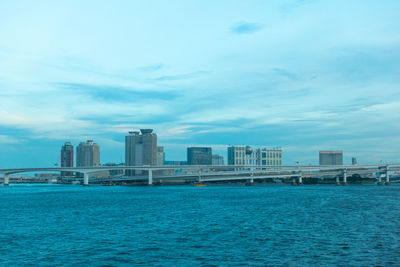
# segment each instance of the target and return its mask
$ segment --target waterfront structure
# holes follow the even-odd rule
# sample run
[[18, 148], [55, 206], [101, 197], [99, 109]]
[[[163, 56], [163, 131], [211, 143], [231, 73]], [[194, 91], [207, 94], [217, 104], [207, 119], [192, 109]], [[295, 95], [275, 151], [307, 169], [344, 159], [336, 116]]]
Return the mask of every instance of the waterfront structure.
[[319, 151], [319, 165], [343, 165], [343, 151]]
[[228, 149], [228, 165], [247, 165], [270, 166], [282, 166], [282, 149], [278, 148], [269, 149], [265, 148], [258, 148], [254, 150], [251, 146], [229, 146]]
[[[65, 142], [61, 149], [61, 162], [60, 166], [63, 167], [73, 167], [74, 165], [74, 149], [72, 144], [70, 143], [72, 142]], [[75, 174], [72, 172], [61, 172], [61, 176], [72, 176]]]
[[83, 167], [100, 166], [100, 148], [98, 144], [93, 142], [93, 140], [87, 140], [86, 143], [82, 142], [77, 146], [76, 151], [76, 166], [79, 167]]
[[[178, 168], [175, 166], [130, 166], [119, 166], [75, 167], [70, 169], [83, 175], [83, 185], [89, 185], [89, 176], [94, 178], [98, 177], [104, 179], [104, 175], [95, 175], [99, 173], [115, 170], [124, 170], [128, 169], [135, 170], [142, 170], [146, 172], [146, 176], [140, 177], [119, 177], [118, 181], [140, 181], [138, 180], [147, 181], [148, 185], [153, 185], [153, 173], [160, 170], [167, 171], [169, 170], [170, 176], [154, 177], [160, 182], [170, 180], [181, 180], [201, 182], [241, 180], [247, 180], [250, 185], [256, 180], [271, 179], [291, 179], [294, 185], [303, 185], [303, 179], [313, 178], [324, 179], [327, 177], [336, 177], [336, 184], [340, 184], [347, 185], [347, 176], [356, 174], [362, 178], [369, 178], [377, 173], [381, 174], [376, 177], [377, 181], [377, 185], [383, 185], [382, 178], [386, 177], [385, 185], [390, 185], [390, 172], [395, 173], [400, 171], [400, 163], [382, 163], [374, 164], [351, 166], [324, 166], [312, 165], [282, 166], [278, 168], [267, 168], [263, 166], [256, 166], [249, 171], [241, 171], [242, 167], [234, 168], [239, 171], [233, 174], [232, 169], [225, 166], [215, 166], [207, 168], [206, 166], [198, 165], [196, 166], [192, 165], [182, 166]], [[50, 167], [46, 168], [30, 168], [8, 169], [0, 169], [0, 176], [5, 187], [10, 184], [10, 179], [21, 181], [21, 177], [15, 177], [16, 173], [65, 171], [63, 167]], [[343, 177], [343, 182], [340, 182], [339, 177]], [[106, 178], [107, 182], [111, 181]]]
[[188, 165], [211, 165], [212, 163], [212, 148], [210, 147], [191, 147], [187, 148], [187, 159]]
[[212, 157], [212, 165], [224, 165], [224, 160], [223, 156], [217, 155], [218, 154], [213, 154]]
[[164, 147], [160, 146], [158, 146], [157, 149], [157, 166], [163, 166], [165, 161], [165, 156]]
[[[128, 136], [125, 137], [125, 166], [139, 166], [148, 165], [152, 166], [157, 165], [157, 136], [152, 129], [140, 129], [140, 131], [130, 131]], [[126, 175], [131, 176], [137, 174], [142, 174], [142, 171], [137, 171], [127, 170]]]

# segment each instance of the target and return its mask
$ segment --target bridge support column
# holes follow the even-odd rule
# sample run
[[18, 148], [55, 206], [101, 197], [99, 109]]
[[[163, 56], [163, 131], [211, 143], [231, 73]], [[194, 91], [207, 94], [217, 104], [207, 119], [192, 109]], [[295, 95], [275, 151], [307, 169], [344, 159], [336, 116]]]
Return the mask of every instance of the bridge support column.
[[383, 174], [379, 173], [378, 181], [377, 185], [382, 185], [382, 175]]
[[339, 186], [340, 184], [339, 175], [337, 175], [336, 178], [336, 185]]
[[347, 172], [346, 168], [343, 172], [343, 185], [348, 185], [347, 178]]
[[84, 186], [89, 186], [89, 174], [88, 173], [84, 173]]
[[386, 173], [386, 178], [385, 185], [390, 185], [389, 169], [387, 166]]
[[298, 185], [297, 184], [295, 177], [294, 179], [293, 177], [291, 185], [294, 186]]
[[249, 186], [253, 186], [254, 184], [254, 179], [252, 174], [249, 181], [249, 183], [248, 181], [245, 185]]
[[298, 185], [301, 186], [303, 185], [303, 178], [301, 174], [298, 179]]
[[152, 170], [149, 169], [148, 172], [148, 184], [149, 186], [153, 185], [153, 181]]
[[5, 174], [4, 177], [4, 186], [8, 186], [9, 184], [9, 174]]

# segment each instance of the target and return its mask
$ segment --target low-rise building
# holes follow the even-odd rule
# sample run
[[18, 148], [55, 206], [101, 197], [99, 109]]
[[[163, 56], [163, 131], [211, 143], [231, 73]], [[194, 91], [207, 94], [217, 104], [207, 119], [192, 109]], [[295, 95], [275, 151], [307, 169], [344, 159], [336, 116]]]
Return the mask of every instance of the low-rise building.
[[258, 148], [254, 150], [251, 146], [229, 146], [228, 149], [228, 165], [232, 165], [269, 166], [282, 166], [282, 149], [278, 148], [269, 149], [265, 148]]

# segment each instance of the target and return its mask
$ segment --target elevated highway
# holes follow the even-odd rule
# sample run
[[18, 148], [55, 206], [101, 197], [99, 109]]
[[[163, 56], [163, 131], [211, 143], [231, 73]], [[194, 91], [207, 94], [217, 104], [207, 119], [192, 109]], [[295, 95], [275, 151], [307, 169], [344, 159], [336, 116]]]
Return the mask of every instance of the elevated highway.
[[[382, 175], [386, 180], [385, 183], [390, 185], [390, 172], [400, 171], [400, 163], [392, 163], [388, 164], [345, 165], [337, 166], [295, 165], [272, 166], [236, 165], [206, 165], [162, 166], [108, 166], [86, 167], [61, 167], [27, 168], [0, 169], [0, 174], [3, 178], [3, 184], [8, 185], [12, 174], [32, 172], [74, 172], [83, 174], [83, 185], [89, 185], [89, 179], [91, 174], [107, 171], [120, 171], [133, 170], [142, 171], [147, 175], [143, 176], [125, 177], [114, 178], [114, 180], [126, 180], [147, 181], [147, 184], [152, 185], [155, 178], [161, 180], [178, 180], [204, 182], [218, 181], [243, 180], [247, 180], [251, 183], [258, 179], [274, 178], [285, 179], [296, 179], [296, 183], [302, 185], [304, 177], [314, 177], [318, 178], [327, 177], [336, 177], [336, 182], [340, 184], [339, 177], [343, 177], [342, 183], [347, 185], [347, 177], [352, 174], [371, 174], [380, 173], [378, 180], [381, 184]], [[154, 171], [168, 171], [172, 173], [168, 175], [158, 175], [153, 177]], [[177, 170], [181, 171], [182, 174], [173, 173]], [[91, 179], [102, 180], [91, 177]]]

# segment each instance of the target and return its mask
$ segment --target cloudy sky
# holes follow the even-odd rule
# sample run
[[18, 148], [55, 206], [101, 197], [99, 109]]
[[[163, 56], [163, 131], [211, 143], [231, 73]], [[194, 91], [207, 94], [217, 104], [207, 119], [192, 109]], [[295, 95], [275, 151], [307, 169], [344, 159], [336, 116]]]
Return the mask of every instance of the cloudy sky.
[[318, 150], [343, 149], [346, 163], [355, 155], [360, 163], [400, 160], [400, 1], [347, 1], [280, 0], [276, 1], [27, 1], [10, 0], [0, 2], [0, 167], [28, 167], [51, 166], [60, 160], [60, 147], [66, 140], [75, 144], [92, 138], [101, 146], [101, 162], [124, 162], [124, 137], [130, 129], [153, 128], [158, 135], [159, 145], [165, 146], [167, 160], [185, 160], [187, 146], [213, 146], [213, 151], [226, 157], [226, 146], [235, 144], [268, 147], [283, 147], [285, 164], [318, 162]]

